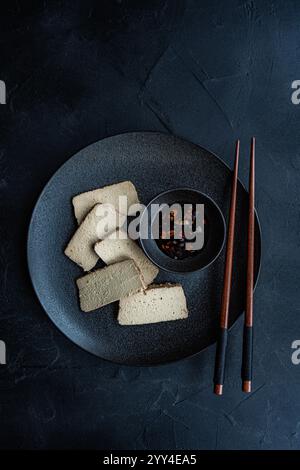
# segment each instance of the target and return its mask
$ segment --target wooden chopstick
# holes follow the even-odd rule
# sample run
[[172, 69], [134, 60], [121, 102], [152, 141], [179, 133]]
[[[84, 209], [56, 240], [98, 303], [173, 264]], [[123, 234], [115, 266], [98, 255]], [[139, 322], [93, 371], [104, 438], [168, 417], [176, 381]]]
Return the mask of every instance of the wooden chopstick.
[[248, 239], [247, 262], [247, 272], [246, 295], [246, 304], [244, 328], [243, 347], [242, 372], [242, 390], [247, 393], [251, 393], [252, 379], [252, 362], [253, 340], [253, 296], [254, 274], [254, 253], [255, 221], [255, 138], [252, 136], [251, 143], [250, 165], [249, 184], [249, 198], [248, 221]]
[[222, 395], [223, 391], [225, 365], [227, 342], [228, 326], [229, 308], [231, 288], [232, 270], [235, 224], [236, 202], [238, 171], [240, 146], [240, 142], [238, 139], [236, 143], [234, 170], [232, 180], [231, 196], [229, 220], [228, 232], [226, 250], [226, 257], [224, 278], [221, 308], [220, 319], [220, 326], [216, 352], [214, 378], [214, 392], [218, 395]]

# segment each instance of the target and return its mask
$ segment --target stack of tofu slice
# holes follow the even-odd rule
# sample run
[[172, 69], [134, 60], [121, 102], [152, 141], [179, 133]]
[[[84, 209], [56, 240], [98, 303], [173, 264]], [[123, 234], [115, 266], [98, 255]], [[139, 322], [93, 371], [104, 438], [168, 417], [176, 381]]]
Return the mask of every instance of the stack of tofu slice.
[[[151, 284], [159, 272], [157, 267], [147, 258], [136, 242], [128, 238], [127, 233], [122, 230], [122, 224], [127, 216], [120, 210], [119, 201], [119, 196], [127, 196], [127, 208], [139, 202], [137, 192], [130, 180], [116, 184], [79, 194], [73, 198], [74, 213], [79, 226], [65, 249], [65, 254], [88, 273], [77, 280], [81, 310], [87, 312], [94, 310], [113, 302], [120, 301], [119, 307], [118, 322], [122, 325], [134, 325], [160, 322], [186, 318], [188, 314], [185, 295], [181, 285], [177, 284]], [[91, 271], [96, 265], [99, 258], [108, 266]]]

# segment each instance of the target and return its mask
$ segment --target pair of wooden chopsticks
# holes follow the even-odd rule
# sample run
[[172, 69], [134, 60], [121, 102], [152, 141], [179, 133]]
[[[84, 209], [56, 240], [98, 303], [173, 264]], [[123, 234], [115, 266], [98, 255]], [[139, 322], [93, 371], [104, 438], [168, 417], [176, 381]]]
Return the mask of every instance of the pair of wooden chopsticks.
[[[255, 138], [252, 136], [251, 143], [249, 185], [248, 231], [247, 270], [246, 299], [243, 345], [242, 370], [242, 390], [247, 393], [251, 393], [252, 378], [253, 320], [253, 297], [254, 275], [254, 240], [255, 218]], [[240, 147], [239, 139], [236, 143], [234, 168], [232, 184], [228, 232], [227, 240], [225, 269], [220, 318], [220, 328], [216, 354], [214, 380], [214, 392], [218, 395], [222, 395], [223, 391], [228, 329], [229, 308], [231, 288], [234, 241], [237, 188], [238, 171]]]

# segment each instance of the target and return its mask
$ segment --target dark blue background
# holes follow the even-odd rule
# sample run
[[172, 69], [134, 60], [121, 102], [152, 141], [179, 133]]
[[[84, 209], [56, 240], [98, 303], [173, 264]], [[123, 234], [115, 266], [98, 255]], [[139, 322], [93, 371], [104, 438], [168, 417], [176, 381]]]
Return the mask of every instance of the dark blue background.
[[[1, 5], [0, 30], [0, 79], [5, 80], [8, 91], [8, 104], [0, 106], [0, 154], [1, 260], [0, 338], [7, 342], [8, 366], [0, 366], [0, 448], [220, 449], [300, 449], [300, 368], [291, 363], [291, 342], [300, 338], [300, 238], [299, 188], [300, 184], [300, 107], [291, 103], [291, 82], [300, 78], [300, 5], [298, 1], [210, 0], [86, 1], [10, 2], [7, 7]], [[240, 171], [242, 181], [247, 184], [249, 140], [253, 134], [257, 139], [257, 206], [263, 230], [263, 262], [260, 280], [255, 297], [255, 321], [254, 390], [251, 395], [242, 395], [240, 377], [242, 318], [235, 326], [230, 335], [225, 395], [221, 398], [212, 394], [214, 347], [190, 360], [156, 368], [127, 368], [101, 361], [76, 347], [54, 327], [41, 308], [31, 288], [26, 265], [26, 234], [32, 208], [39, 193], [53, 172], [77, 150], [103, 137], [131, 130], [156, 130], [172, 133], [207, 147], [232, 165], [234, 140], [240, 136], [242, 144]]]

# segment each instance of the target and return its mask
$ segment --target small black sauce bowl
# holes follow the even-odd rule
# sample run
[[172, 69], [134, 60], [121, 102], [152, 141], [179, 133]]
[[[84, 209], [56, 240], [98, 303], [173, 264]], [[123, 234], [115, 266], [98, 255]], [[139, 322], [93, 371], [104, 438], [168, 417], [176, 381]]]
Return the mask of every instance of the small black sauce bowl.
[[[148, 238], [140, 238], [140, 243], [142, 248], [149, 259], [161, 269], [171, 272], [180, 273], [185, 273], [200, 270], [207, 267], [215, 261], [221, 252], [224, 246], [226, 231], [226, 224], [222, 212], [216, 203], [208, 196], [196, 190], [187, 188], [180, 188], [162, 192], [149, 202], [143, 213], [140, 220], [140, 233], [148, 233]], [[209, 227], [209, 235], [203, 249], [199, 250], [199, 253], [187, 258], [181, 259], [175, 259], [170, 257], [162, 251], [157, 244], [156, 240], [151, 237], [153, 219], [151, 221], [151, 205], [156, 204], [166, 204], [171, 205], [179, 202], [189, 204], [204, 204], [204, 218], [208, 221]]]

